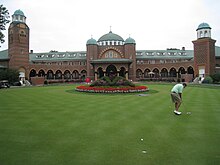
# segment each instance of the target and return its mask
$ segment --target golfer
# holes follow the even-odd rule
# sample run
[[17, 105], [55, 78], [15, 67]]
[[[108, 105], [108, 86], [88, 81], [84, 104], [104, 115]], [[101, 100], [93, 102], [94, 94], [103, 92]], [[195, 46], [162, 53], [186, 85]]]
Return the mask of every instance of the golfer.
[[171, 98], [173, 103], [175, 103], [175, 108], [174, 113], [177, 115], [181, 115], [181, 111], [180, 113], [179, 108], [182, 102], [182, 95], [183, 89], [188, 85], [185, 83], [179, 83], [177, 84], [172, 88], [171, 93]]

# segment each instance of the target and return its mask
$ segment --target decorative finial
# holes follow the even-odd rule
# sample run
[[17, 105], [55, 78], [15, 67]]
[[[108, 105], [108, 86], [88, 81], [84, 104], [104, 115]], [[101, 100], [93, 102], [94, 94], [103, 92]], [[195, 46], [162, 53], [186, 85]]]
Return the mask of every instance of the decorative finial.
[[111, 25], [110, 28], [110, 34], [112, 32], [111, 29]]
[[91, 35], [91, 38], [93, 38], [93, 35]]

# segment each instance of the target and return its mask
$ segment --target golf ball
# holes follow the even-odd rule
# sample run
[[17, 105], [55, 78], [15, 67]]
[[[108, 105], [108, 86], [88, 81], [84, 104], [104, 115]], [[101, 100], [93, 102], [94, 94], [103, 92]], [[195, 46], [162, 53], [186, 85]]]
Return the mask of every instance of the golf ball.
[[142, 153], [146, 154], [148, 152], [145, 150], [143, 150]]
[[142, 138], [139, 140], [143, 141], [145, 139]]

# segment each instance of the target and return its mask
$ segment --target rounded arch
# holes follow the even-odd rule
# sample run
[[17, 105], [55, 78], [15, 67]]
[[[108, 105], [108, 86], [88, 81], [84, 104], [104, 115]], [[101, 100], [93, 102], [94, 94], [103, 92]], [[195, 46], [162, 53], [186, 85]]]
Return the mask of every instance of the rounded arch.
[[79, 79], [79, 72], [76, 70], [74, 70], [72, 74], [73, 79]]
[[181, 67], [178, 69], [178, 73], [181, 74], [186, 74], [185, 68]]
[[144, 70], [144, 78], [149, 78], [150, 77], [149, 72], [150, 74], [150, 68], [149, 70], [148, 68]]
[[106, 75], [108, 76], [112, 75], [116, 75], [117, 73], [117, 68], [113, 65], [112, 64], [110, 65], [106, 68]]
[[125, 77], [126, 71], [127, 70], [123, 67], [121, 67], [119, 72], [119, 76], [124, 77]]
[[45, 77], [45, 73], [43, 69], [41, 69], [40, 71], [39, 69], [38, 76], [39, 77]]
[[173, 67], [172, 67], [169, 72], [171, 78], [172, 77], [176, 77], [177, 76], [177, 72], [175, 68]]
[[137, 69], [136, 72], [136, 78], [142, 78], [142, 76], [143, 74], [141, 69]]
[[98, 58], [102, 58], [106, 52], [111, 51], [116, 52], [114, 53], [119, 54], [120, 57], [117, 58], [124, 58], [124, 56], [122, 52], [118, 49], [114, 47], [108, 47], [103, 50], [102, 51], [99, 55]]
[[104, 72], [102, 68], [100, 66], [97, 70], [98, 78], [100, 78], [104, 76]]
[[194, 70], [192, 66], [189, 66], [187, 69], [187, 73], [189, 74], [193, 74], [194, 76]]
[[21, 79], [25, 79], [26, 75], [26, 69], [24, 67], [21, 67], [18, 69], [19, 73], [19, 78]]
[[154, 68], [152, 72], [154, 73], [154, 77], [159, 77], [159, 69], [158, 68]]
[[161, 71], [161, 77], [168, 77], [168, 70], [165, 68], [164, 67]]
[[29, 77], [36, 77], [37, 74], [35, 69], [32, 69], [30, 72]]
[[81, 74], [81, 78], [84, 79], [86, 78], [87, 74], [86, 70], [82, 70], [80, 74]]
[[55, 73], [55, 79], [62, 79], [62, 72], [59, 70], [58, 69]]
[[54, 74], [52, 70], [48, 70], [47, 73], [47, 79], [54, 79]]
[[71, 79], [71, 74], [69, 70], [65, 70], [64, 73], [64, 79]]

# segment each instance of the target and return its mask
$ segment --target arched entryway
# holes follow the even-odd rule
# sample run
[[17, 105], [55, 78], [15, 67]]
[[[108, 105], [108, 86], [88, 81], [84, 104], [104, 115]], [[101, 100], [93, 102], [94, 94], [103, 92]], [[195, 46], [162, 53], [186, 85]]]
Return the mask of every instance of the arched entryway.
[[79, 79], [79, 72], [76, 70], [75, 69], [72, 73], [72, 78], [75, 79]]
[[149, 78], [150, 77], [149, 72], [150, 74], [150, 69], [145, 69], [144, 74], [144, 78]]
[[187, 69], [187, 73], [189, 74], [193, 74], [194, 76], [194, 70], [190, 65]]
[[117, 68], [113, 65], [109, 65], [106, 69], [106, 76], [116, 76], [117, 74]]
[[54, 79], [54, 74], [52, 70], [48, 70], [47, 75], [47, 79]]
[[59, 70], [57, 70], [55, 74], [55, 79], [62, 79], [62, 72]]
[[29, 77], [35, 77], [37, 75], [36, 70], [32, 69], [30, 72]]
[[170, 75], [170, 77], [176, 77], [177, 75], [176, 69], [175, 68], [171, 68], [169, 73]]
[[44, 70], [41, 69], [38, 73], [38, 77], [45, 77], [45, 73]]
[[165, 68], [164, 67], [161, 71], [161, 77], [164, 78], [168, 77], [168, 70]]
[[64, 79], [71, 79], [71, 74], [69, 70], [65, 70], [64, 75]]
[[126, 71], [127, 70], [123, 67], [121, 67], [119, 72], [119, 76], [124, 77], [125, 77]]
[[160, 76], [159, 73], [159, 69], [155, 68], [154, 70], [153, 68], [154, 78], [158, 78]]
[[104, 76], [104, 73], [102, 68], [98, 68], [97, 72], [98, 76], [98, 78], [100, 78]]
[[136, 78], [142, 78], [142, 70], [141, 69], [137, 69], [136, 72]]

